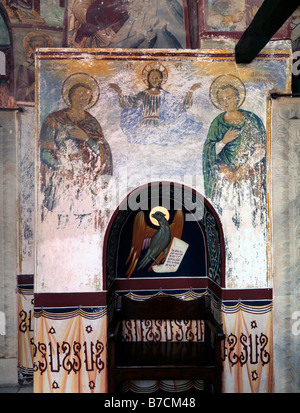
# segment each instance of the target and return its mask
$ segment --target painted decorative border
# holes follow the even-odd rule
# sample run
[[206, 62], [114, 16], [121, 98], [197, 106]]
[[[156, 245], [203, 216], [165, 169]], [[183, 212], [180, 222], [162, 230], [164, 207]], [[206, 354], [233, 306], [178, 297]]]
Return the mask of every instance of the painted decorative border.
[[20, 274], [17, 278], [18, 313], [18, 380], [19, 384], [33, 383], [33, 356], [31, 344], [34, 336], [34, 278], [33, 274]]

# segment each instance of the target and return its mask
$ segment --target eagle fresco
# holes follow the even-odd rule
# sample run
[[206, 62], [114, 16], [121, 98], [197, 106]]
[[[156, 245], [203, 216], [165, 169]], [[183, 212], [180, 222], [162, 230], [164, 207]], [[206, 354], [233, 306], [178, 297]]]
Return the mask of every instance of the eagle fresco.
[[[148, 271], [150, 271], [155, 263], [159, 265], [166, 256], [171, 245], [174, 237], [181, 239], [184, 223], [184, 215], [182, 210], [176, 210], [172, 223], [169, 223], [163, 213], [159, 211], [151, 214], [152, 218], [156, 219], [159, 225], [158, 229], [149, 226], [146, 222], [144, 211], [139, 211], [134, 219], [132, 236], [131, 249], [125, 264], [129, 266], [126, 272], [127, 278], [130, 278], [138, 264], [137, 270], [145, 267], [150, 264]], [[147, 249], [145, 256], [140, 261], [141, 252]]]

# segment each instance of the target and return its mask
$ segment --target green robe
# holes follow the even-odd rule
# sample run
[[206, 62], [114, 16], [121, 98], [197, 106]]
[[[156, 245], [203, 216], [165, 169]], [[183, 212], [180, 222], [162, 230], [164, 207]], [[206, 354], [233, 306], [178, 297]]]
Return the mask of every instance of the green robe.
[[[247, 162], [247, 158], [254, 152], [254, 146], [259, 144], [266, 145], [266, 133], [263, 123], [260, 118], [253, 113], [245, 110], [239, 109], [243, 116], [243, 121], [235, 123], [229, 123], [224, 120], [224, 112], [218, 115], [213, 121], [210, 126], [203, 150], [203, 162], [204, 185], [206, 197], [212, 198], [214, 194], [214, 189], [219, 168], [222, 164], [231, 171], [235, 172], [242, 164]], [[240, 135], [233, 141], [225, 145], [218, 155], [216, 153], [216, 144], [223, 139], [225, 134], [231, 128], [240, 130]], [[262, 174], [265, 175], [265, 157], [262, 161], [263, 165]], [[247, 153], [247, 155], [241, 156], [241, 153]]]

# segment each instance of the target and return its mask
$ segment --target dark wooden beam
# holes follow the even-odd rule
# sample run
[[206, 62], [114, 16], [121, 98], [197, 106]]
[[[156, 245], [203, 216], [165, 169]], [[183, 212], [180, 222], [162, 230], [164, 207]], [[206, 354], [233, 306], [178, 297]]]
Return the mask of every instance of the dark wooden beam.
[[300, 0], [265, 0], [254, 17], [252, 21], [240, 39], [235, 48], [235, 57], [237, 63], [249, 63], [253, 60], [285, 22], [297, 8], [300, 4]]

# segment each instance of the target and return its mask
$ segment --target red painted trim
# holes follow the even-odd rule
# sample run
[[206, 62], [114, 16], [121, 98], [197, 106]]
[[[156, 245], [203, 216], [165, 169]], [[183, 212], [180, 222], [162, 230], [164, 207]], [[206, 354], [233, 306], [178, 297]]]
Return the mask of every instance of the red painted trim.
[[[147, 51], [146, 55], [145, 52], [141, 52], [140, 49], [133, 49], [133, 52], [123, 51], [115, 51], [113, 50], [109, 52], [104, 49], [100, 51], [95, 50], [89, 51], [89, 56], [100, 56], [104, 59], [106, 57], [111, 60], [119, 57], [134, 58], [141, 58], [142, 60], [146, 60], [150, 57], [156, 57], [165, 58], [169, 60], [173, 57], [179, 58], [215, 57], [228, 57], [235, 58], [235, 52], [221, 53], [194, 51], [184, 51], [182, 48], [175, 52], [170, 51], [168, 52], [159, 52]], [[70, 49], [68, 50], [53, 50], [48, 51], [44, 51], [40, 50], [35, 53], [41, 59], [48, 59], [53, 56], [56, 58], [60, 57], [66, 59], [74, 58], [77, 55], [80, 59], [84, 55], [84, 51], [78, 51]]]
[[207, 278], [207, 288], [220, 299], [221, 299], [222, 295], [222, 288], [217, 284], [211, 280], [212, 279]]
[[166, 290], [174, 290], [189, 289], [189, 288], [193, 289], [206, 288], [207, 286], [207, 277], [183, 278], [175, 278], [153, 278], [143, 279], [139, 278], [135, 279], [116, 279], [113, 285], [114, 290], [119, 291], [126, 291], [133, 290], [131, 291], [144, 290], [157, 290], [161, 289]]
[[[214, 295], [222, 301], [248, 301], [273, 300], [273, 291], [271, 288], [251, 289], [222, 289], [210, 280], [205, 277], [192, 280], [188, 278], [186, 280], [182, 279], [160, 279], [150, 280], [144, 279], [116, 280], [113, 286], [113, 291], [120, 292], [124, 291], [129, 292], [129, 290], [133, 291], [146, 291], [173, 290], [204, 289], [208, 288]], [[111, 292], [105, 291], [99, 292], [71, 293], [38, 293], [34, 294], [34, 303], [35, 308], [46, 307], [50, 308], [85, 307], [105, 307], [108, 302], [108, 296]]]
[[55, 308], [62, 307], [80, 307], [78, 306], [87, 307], [98, 307], [106, 306], [107, 302], [106, 301], [107, 291], [103, 291], [99, 292], [86, 292], [82, 293], [78, 292], [66, 293], [34, 293], [34, 307], [51, 307]]
[[147, 291], [163, 289], [164, 290], [179, 290], [190, 289], [194, 290], [199, 289], [208, 289], [222, 301], [255, 300], [273, 300], [273, 291], [271, 288], [251, 289], [223, 289], [211, 280], [205, 277], [200, 278], [178, 278], [171, 279], [167, 278], [157, 279], [132, 279], [126, 280], [116, 279], [113, 285], [113, 289], [116, 291]]
[[273, 298], [273, 289], [269, 288], [262, 289], [258, 289], [252, 288], [254, 289], [226, 289], [222, 290], [222, 301], [230, 300], [234, 300], [235, 301], [240, 299], [241, 300], [272, 300]]
[[34, 283], [34, 275], [32, 274], [21, 274], [17, 275], [17, 284], [20, 285], [33, 285]]
[[183, 4], [184, 16], [184, 22], [186, 38], [186, 47], [187, 49], [191, 48], [190, 28], [190, 21], [188, 12], [188, 8], [187, 1], [189, 0], [183, 0]]

